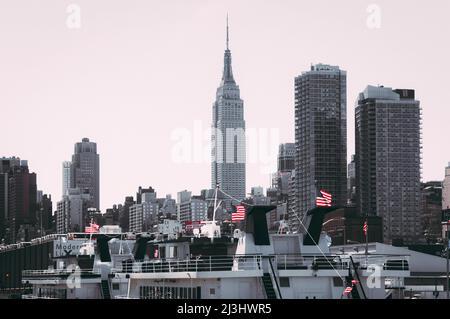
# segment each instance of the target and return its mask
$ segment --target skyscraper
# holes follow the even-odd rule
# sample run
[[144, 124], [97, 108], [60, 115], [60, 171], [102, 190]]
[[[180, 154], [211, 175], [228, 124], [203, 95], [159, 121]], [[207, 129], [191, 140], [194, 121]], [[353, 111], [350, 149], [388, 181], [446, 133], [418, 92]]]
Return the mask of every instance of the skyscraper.
[[318, 64], [311, 67], [311, 71], [305, 72], [295, 78], [295, 136], [296, 158], [295, 164], [296, 172], [295, 181], [296, 213], [300, 219], [309, 209], [314, 207], [318, 189], [324, 189], [333, 194], [333, 205], [342, 206], [346, 204], [347, 174], [346, 159], [346, 71], [341, 70], [336, 66]]
[[69, 161], [65, 161], [62, 165], [62, 196], [67, 195], [68, 191], [71, 187], [71, 167], [72, 163]]
[[229, 43], [228, 20], [227, 22], [227, 33], [226, 48], [224, 56], [224, 69], [221, 83], [216, 93], [216, 100], [213, 106], [212, 141], [212, 177], [211, 188], [215, 189], [217, 185], [226, 193], [239, 201], [245, 198], [246, 181], [245, 142], [245, 126], [243, 106], [243, 101], [240, 97], [240, 90], [233, 77], [231, 58], [231, 52], [229, 49]]
[[8, 185], [8, 210], [9, 232], [9, 240], [12, 244], [16, 242], [19, 228], [26, 228], [26, 232], [22, 237], [22, 239], [27, 241], [32, 239], [31, 228], [34, 228], [36, 224], [37, 202], [37, 192], [36, 173], [30, 173], [29, 170], [27, 161], [21, 160], [20, 162], [20, 166], [14, 166], [10, 169]]
[[289, 190], [289, 183], [291, 179], [293, 170], [295, 169], [295, 158], [296, 152], [294, 143], [279, 144], [278, 161], [278, 168], [277, 172], [274, 176], [272, 182], [273, 186], [276, 187], [278, 194], [278, 201], [282, 202], [286, 202], [288, 198]]
[[293, 143], [285, 143], [279, 145], [278, 160], [278, 172], [291, 172], [295, 167], [295, 144]]
[[20, 166], [20, 159], [15, 157], [9, 158], [2, 157], [0, 160], [0, 242], [5, 241], [6, 243], [6, 232], [9, 222], [8, 223], [9, 215], [9, 178], [13, 167]]
[[95, 142], [90, 142], [88, 138], [83, 138], [81, 142], [75, 144], [74, 153], [72, 157], [71, 171], [70, 172], [71, 188], [79, 188], [83, 193], [88, 189], [94, 208], [100, 209], [100, 199], [99, 168], [99, 156], [97, 153], [97, 146]]
[[416, 243], [423, 237], [420, 217], [421, 211], [421, 115], [420, 102], [415, 99], [415, 90], [395, 90], [385, 87], [368, 86], [359, 96], [355, 110], [356, 170], [356, 192], [357, 208], [360, 215], [377, 215], [383, 218], [383, 238], [386, 243], [411, 244]]

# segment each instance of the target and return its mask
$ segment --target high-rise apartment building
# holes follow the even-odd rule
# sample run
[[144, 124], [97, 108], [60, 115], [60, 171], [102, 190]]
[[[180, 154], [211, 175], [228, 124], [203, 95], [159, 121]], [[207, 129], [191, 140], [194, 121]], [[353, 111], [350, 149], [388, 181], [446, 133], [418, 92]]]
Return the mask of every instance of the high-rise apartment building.
[[318, 64], [311, 67], [310, 71], [304, 72], [299, 76], [295, 78], [295, 139], [296, 157], [295, 164], [296, 174], [295, 178], [296, 214], [301, 219], [308, 210], [314, 207], [318, 189], [323, 189], [333, 194], [333, 205], [342, 206], [346, 204], [347, 194], [347, 157], [346, 100], [346, 71], [341, 70], [336, 66]]
[[421, 113], [420, 102], [416, 100], [414, 90], [399, 89], [395, 90], [385, 87], [368, 86], [359, 96], [355, 110], [356, 172], [356, 195], [358, 214], [363, 215], [377, 215], [383, 218], [383, 238], [386, 243], [411, 244], [417, 243], [423, 238], [421, 220]]

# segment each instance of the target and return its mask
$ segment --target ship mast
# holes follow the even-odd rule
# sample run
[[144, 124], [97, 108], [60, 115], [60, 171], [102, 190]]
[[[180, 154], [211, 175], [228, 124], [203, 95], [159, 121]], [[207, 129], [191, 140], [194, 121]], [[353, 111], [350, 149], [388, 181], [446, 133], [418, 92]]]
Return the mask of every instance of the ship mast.
[[215, 194], [214, 201], [214, 206], [212, 222], [215, 223], [215, 220], [216, 212], [219, 206], [221, 205], [222, 201], [219, 202], [219, 204], [217, 204], [217, 200], [219, 189], [219, 184], [216, 184]]

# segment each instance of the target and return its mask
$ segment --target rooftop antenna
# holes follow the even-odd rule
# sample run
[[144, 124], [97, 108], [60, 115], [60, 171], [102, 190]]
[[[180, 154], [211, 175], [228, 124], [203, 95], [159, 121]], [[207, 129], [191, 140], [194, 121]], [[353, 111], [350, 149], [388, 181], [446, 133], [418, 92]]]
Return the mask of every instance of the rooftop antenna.
[[228, 14], [227, 12], [226, 25], [226, 49], [229, 50], [229, 27], [228, 18]]

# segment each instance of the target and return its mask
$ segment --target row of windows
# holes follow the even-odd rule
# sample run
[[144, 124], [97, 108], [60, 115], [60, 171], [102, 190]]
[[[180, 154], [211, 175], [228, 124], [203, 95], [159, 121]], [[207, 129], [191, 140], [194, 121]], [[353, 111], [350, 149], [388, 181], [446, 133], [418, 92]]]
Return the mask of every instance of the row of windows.
[[62, 289], [54, 288], [48, 287], [50, 288], [38, 288], [37, 291], [37, 296], [43, 298], [48, 298], [63, 299], [67, 299], [67, 293], [66, 289]]
[[157, 286], [140, 286], [140, 299], [201, 299], [201, 287], [179, 287]]

